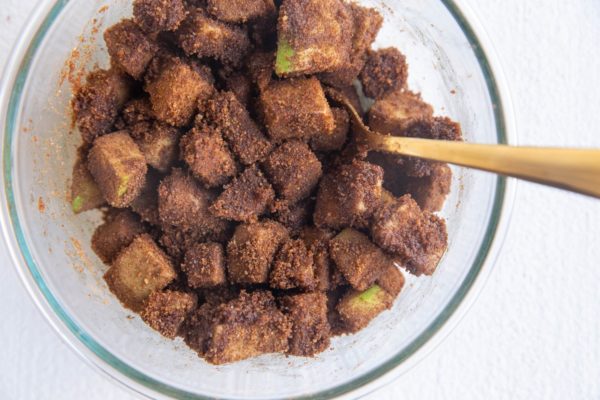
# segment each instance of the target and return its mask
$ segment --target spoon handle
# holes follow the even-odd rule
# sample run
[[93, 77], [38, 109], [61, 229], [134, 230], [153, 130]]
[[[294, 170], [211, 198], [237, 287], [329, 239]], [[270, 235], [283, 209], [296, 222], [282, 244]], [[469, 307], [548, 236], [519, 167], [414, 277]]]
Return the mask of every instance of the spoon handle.
[[560, 188], [600, 198], [600, 149], [578, 149], [523, 147], [517, 147], [501, 145], [486, 145], [413, 138], [397, 137], [377, 135], [373, 150], [412, 156], [483, 170]]

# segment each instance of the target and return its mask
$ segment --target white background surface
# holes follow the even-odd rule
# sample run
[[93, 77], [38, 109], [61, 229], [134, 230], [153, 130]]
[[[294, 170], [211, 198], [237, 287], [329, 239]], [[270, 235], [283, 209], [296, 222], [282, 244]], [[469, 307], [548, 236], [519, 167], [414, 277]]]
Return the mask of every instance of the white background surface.
[[[522, 182], [519, 186], [512, 225], [501, 256], [481, 296], [459, 326], [437, 350], [396, 382], [371, 395], [368, 399], [533, 399], [600, 399], [600, 202]], [[576, 146], [600, 146], [600, 0], [463, 0], [472, 7], [484, 25], [502, 61], [514, 102], [521, 144]], [[57, 336], [35, 308], [18, 280], [4, 247], [0, 241], [0, 399], [128, 399], [133, 397], [81, 361]], [[23, 24], [36, 2], [32, 0], [0, 0], [0, 64], [4, 63]]]

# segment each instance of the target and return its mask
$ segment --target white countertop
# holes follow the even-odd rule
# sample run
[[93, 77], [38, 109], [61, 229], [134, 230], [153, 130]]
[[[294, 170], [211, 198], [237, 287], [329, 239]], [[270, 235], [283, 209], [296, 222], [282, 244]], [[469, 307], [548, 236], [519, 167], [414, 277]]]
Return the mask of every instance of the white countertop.
[[[524, 183], [519, 186], [512, 225], [501, 256], [481, 296], [455, 331], [429, 356], [403, 377], [368, 397], [372, 399], [416, 398], [421, 399], [599, 399], [600, 393], [600, 270], [600, 201]], [[600, 2], [596, 0], [565, 1], [561, 0], [462, 0], [471, 6], [484, 24], [503, 62], [515, 106], [520, 143], [572, 146], [600, 146]], [[57, 336], [36, 309], [18, 280], [4, 247], [0, 241], [0, 319], [0, 399], [128, 399], [134, 397], [80, 360]], [[28, 14], [35, 6], [35, 0], [2, 0], [0, 10], [0, 65], [4, 62]]]

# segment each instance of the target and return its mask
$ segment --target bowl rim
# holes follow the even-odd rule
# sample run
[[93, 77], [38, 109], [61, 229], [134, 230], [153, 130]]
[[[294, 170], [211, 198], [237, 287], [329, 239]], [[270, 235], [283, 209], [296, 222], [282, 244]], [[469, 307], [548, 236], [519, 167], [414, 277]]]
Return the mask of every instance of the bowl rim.
[[[100, 345], [76, 324], [66, 311], [62, 309], [43, 280], [38, 268], [28, 249], [16, 210], [13, 190], [12, 171], [13, 161], [11, 152], [13, 133], [17, 131], [17, 117], [23, 88], [33, 59], [45, 35], [63, 9], [71, 0], [44, 0], [33, 13], [14, 47], [6, 66], [0, 89], [0, 111], [2, 151], [2, 172], [0, 180], [4, 193], [0, 198], [0, 222], [3, 236], [14, 266], [25, 288], [44, 317], [64, 341], [85, 361], [106, 376], [139, 394], [145, 395], [191, 399], [209, 399], [204, 396], [177, 389], [160, 382], [129, 366]], [[390, 382], [414, 366], [442, 342], [467, 312], [481, 290], [491, 271], [507, 233], [515, 195], [515, 183], [498, 176], [493, 208], [482, 244], [475, 260], [463, 282], [444, 309], [417, 338], [392, 358], [371, 371], [349, 382], [327, 390], [300, 396], [295, 399], [355, 398], [365, 395]], [[441, 0], [469, 41], [485, 78], [489, 94], [492, 100], [499, 143], [516, 143], [512, 105], [498, 59], [484, 31], [474, 14], [466, 4], [457, 5], [454, 0]]]

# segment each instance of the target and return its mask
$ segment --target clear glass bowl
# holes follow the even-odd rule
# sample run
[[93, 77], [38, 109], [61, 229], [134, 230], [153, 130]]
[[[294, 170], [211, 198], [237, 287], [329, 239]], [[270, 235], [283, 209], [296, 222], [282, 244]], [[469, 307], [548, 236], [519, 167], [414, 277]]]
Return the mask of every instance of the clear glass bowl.
[[[391, 380], [409, 368], [445, 335], [462, 315], [490, 270], [508, 221], [512, 190], [502, 177], [456, 168], [452, 192], [442, 214], [448, 220], [450, 242], [448, 251], [433, 278], [411, 278], [390, 312], [383, 313], [366, 329], [353, 336], [333, 338], [331, 349], [311, 359], [269, 355], [231, 365], [215, 367], [201, 360], [179, 340], [166, 341], [123, 308], [108, 291], [101, 277], [106, 268], [89, 248], [90, 236], [100, 216], [95, 212], [74, 217], [66, 200], [66, 189], [80, 136], [72, 130], [69, 109], [71, 83], [83, 77], [80, 72], [96, 64], [107, 65], [101, 31], [130, 13], [130, 0], [49, 0], [41, 3], [15, 50], [7, 69], [0, 98], [3, 125], [2, 180], [2, 228], [17, 270], [35, 302], [62, 337], [86, 360], [128, 387], [151, 397], [257, 399], [355, 397]], [[482, 48], [481, 30], [472, 28], [474, 20], [450, 0], [365, 0], [360, 3], [378, 8], [385, 16], [385, 24], [376, 46], [396, 46], [406, 53], [410, 64], [410, 83], [439, 113], [459, 120], [467, 141], [483, 143], [507, 143], [512, 117], [498, 74], [489, 63], [489, 47]]]

